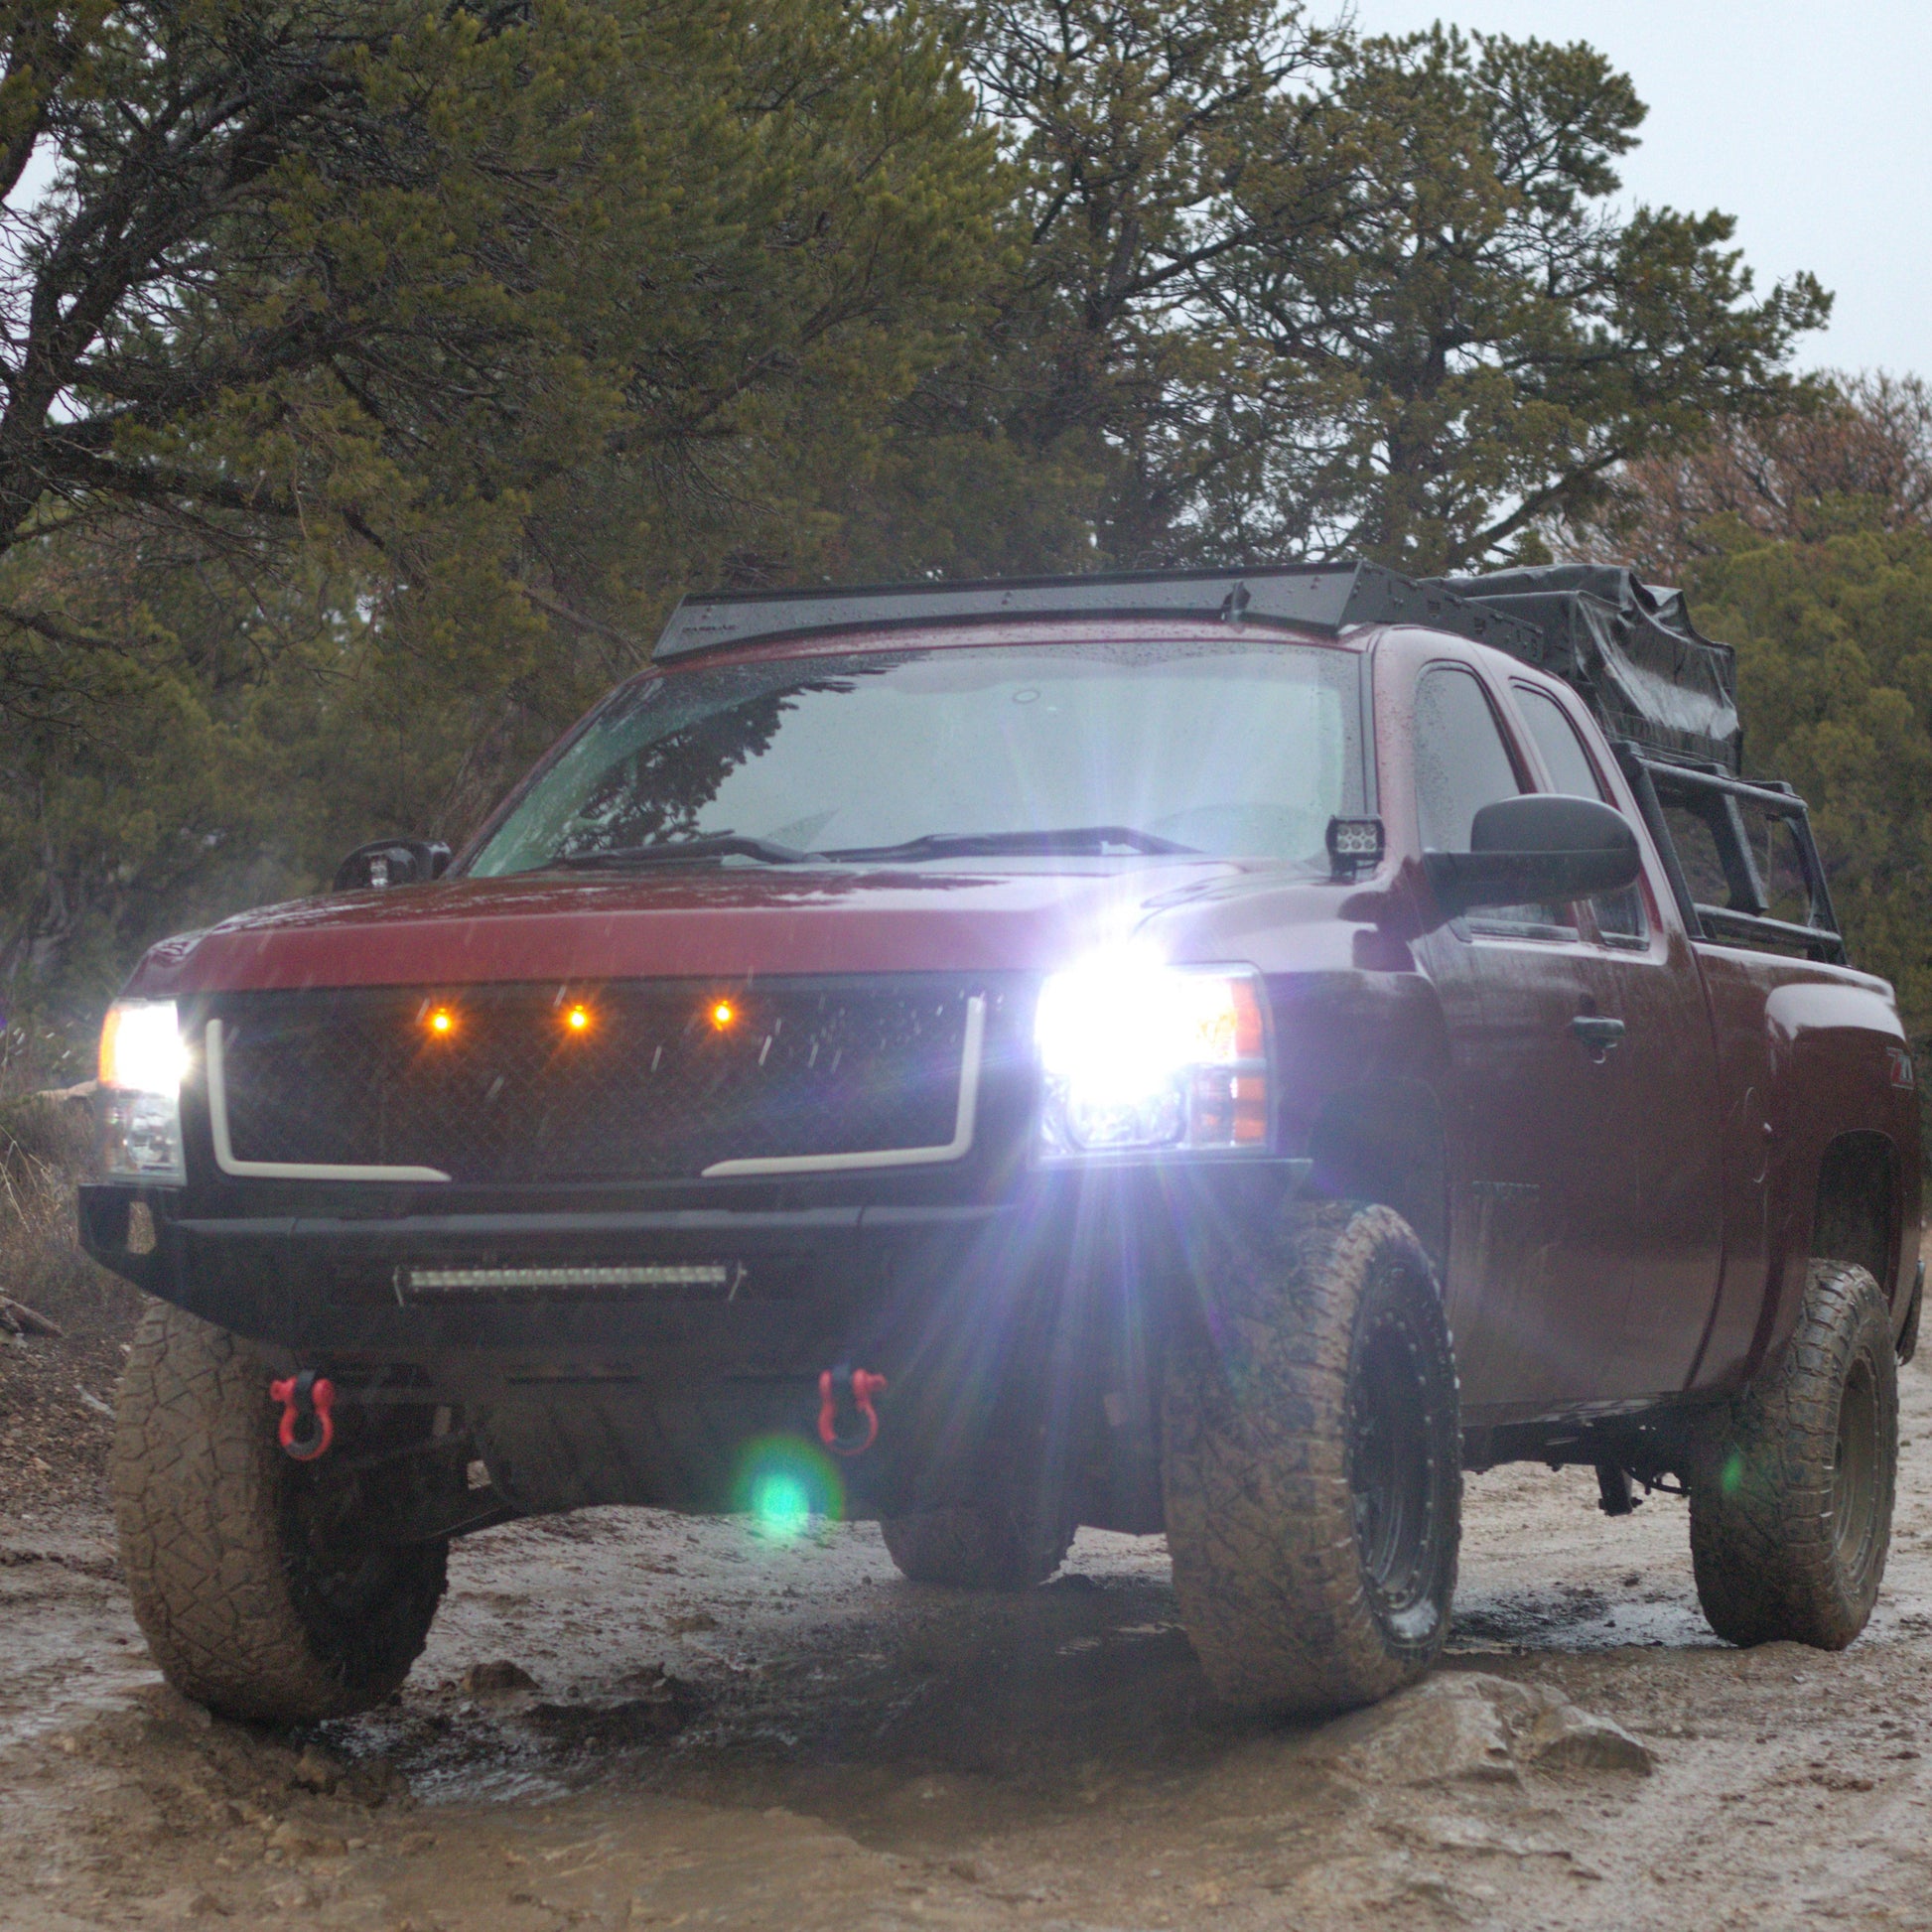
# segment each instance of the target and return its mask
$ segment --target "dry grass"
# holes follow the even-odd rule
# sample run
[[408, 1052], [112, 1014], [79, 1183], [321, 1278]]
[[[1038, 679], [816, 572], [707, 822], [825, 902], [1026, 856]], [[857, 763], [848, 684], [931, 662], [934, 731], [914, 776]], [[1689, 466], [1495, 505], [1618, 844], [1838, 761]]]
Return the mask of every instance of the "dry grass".
[[24, 1095], [0, 1102], [0, 1293], [58, 1324], [62, 1335], [15, 1337], [0, 1327], [0, 1516], [31, 1522], [54, 1520], [70, 1505], [98, 1503], [111, 1425], [102, 1407], [113, 1402], [126, 1337], [138, 1311], [138, 1295], [81, 1254], [73, 1234], [73, 1187], [91, 1165], [93, 1134], [86, 1104]]

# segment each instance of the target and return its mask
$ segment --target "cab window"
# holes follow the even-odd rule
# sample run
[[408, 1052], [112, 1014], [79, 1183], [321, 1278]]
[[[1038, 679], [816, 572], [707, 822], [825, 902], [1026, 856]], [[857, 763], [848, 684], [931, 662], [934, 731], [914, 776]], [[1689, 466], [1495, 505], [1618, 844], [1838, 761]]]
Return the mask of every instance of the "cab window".
[[[1575, 725], [1555, 698], [1535, 686], [1519, 683], [1512, 686], [1520, 710], [1558, 792], [1596, 799], [1614, 807], [1615, 801], [1589, 759]], [[1613, 944], [1643, 944], [1647, 933], [1640, 892], [1634, 884], [1615, 894], [1599, 896], [1591, 901], [1599, 933]]]
[[[1469, 851], [1473, 819], [1482, 806], [1518, 795], [1524, 789], [1489, 699], [1472, 671], [1441, 664], [1427, 669], [1418, 683], [1415, 716], [1415, 761], [1419, 826], [1425, 850]], [[1466, 921], [1473, 930], [1572, 937], [1561, 908], [1535, 905], [1483, 907]]]
[[1487, 804], [1518, 795], [1523, 788], [1485, 693], [1474, 674], [1457, 667], [1436, 666], [1427, 670], [1418, 684], [1415, 719], [1415, 748], [1417, 798], [1422, 844], [1427, 850], [1468, 852], [1475, 813]]

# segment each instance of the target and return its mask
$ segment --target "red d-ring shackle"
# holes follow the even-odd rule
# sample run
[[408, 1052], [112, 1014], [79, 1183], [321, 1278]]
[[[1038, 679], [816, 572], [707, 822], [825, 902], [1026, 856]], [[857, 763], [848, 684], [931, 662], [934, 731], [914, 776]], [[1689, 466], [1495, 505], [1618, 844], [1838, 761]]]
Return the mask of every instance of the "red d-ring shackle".
[[336, 1392], [332, 1381], [308, 1369], [295, 1376], [270, 1382], [270, 1400], [283, 1406], [277, 1436], [281, 1449], [295, 1460], [307, 1462], [320, 1458], [332, 1447], [335, 1433], [332, 1412]]
[[[836, 1454], [854, 1457], [869, 1449], [877, 1439], [880, 1421], [872, 1400], [887, 1389], [887, 1378], [882, 1375], [843, 1367], [825, 1370], [819, 1378], [820, 1409], [817, 1427], [822, 1443]], [[866, 1426], [863, 1437], [842, 1433], [839, 1424], [840, 1397], [848, 1398]]]

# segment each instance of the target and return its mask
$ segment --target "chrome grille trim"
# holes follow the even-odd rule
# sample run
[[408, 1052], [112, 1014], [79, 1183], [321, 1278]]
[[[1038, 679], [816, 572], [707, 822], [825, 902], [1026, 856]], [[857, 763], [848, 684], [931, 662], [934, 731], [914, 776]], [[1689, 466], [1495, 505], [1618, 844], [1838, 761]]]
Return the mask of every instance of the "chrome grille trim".
[[233, 1152], [226, 1099], [222, 1020], [211, 1017], [207, 1023], [205, 1054], [210, 1134], [217, 1166], [227, 1174], [240, 1177], [357, 1181], [449, 1182], [453, 1176], [432, 1167], [345, 1165], [248, 1161], [238, 1159]]
[[927, 1147], [781, 1157], [733, 1159], [710, 1165], [701, 1171], [703, 1178], [840, 1173], [933, 1165], [958, 1161], [971, 1150], [976, 1129], [979, 1079], [983, 1054], [986, 1012], [986, 998], [975, 994], [967, 1002], [958, 1096], [953, 1135], [946, 1144]]

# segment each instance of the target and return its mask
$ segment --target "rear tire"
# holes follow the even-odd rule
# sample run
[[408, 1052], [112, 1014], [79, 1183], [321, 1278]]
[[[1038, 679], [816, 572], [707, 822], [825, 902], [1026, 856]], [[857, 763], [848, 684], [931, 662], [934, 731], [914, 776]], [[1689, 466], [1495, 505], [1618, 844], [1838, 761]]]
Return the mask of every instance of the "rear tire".
[[1813, 1262], [1798, 1325], [1779, 1363], [1727, 1406], [1692, 1471], [1690, 1516], [1694, 1569], [1701, 1605], [1717, 1634], [1741, 1647], [1784, 1639], [1826, 1649], [1844, 1649], [1863, 1630], [1879, 1590], [1887, 1554], [1896, 1478], [1898, 1407], [1895, 1358], [1885, 1299], [1866, 1270], [1832, 1260]]
[[888, 1550], [902, 1575], [916, 1583], [966, 1589], [1023, 1589], [1043, 1582], [1057, 1572], [1073, 1540], [1072, 1525], [1029, 1523], [1024, 1513], [997, 1506], [963, 1505], [932, 1508], [885, 1520], [880, 1524]]
[[1447, 1638], [1456, 1572], [1461, 1484], [1457, 1384], [1448, 1326], [1428, 1256], [1407, 1223], [1389, 1208], [1334, 1204], [1297, 1213], [1274, 1242], [1226, 1258], [1203, 1285], [1213, 1334], [1174, 1351], [1167, 1374], [1164, 1421], [1164, 1484], [1169, 1542], [1183, 1621], [1213, 1688], [1228, 1701], [1301, 1716], [1373, 1703], [1429, 1671]]
[[300, 1466], [280, 1451], [268, 1390], [272, 1366], [253, 1346], [167, 1304], [153, 1304], [139, 1324], [121, 1386], [110, 1473], [123, 1565], [136, 1615], [156, 1662], [175, 1689], [228, 1717], [285, 1724], [345, 1716], [377, 1704], [400, 1686], [421, 1650], [445, 1585], [447, 1542], [381, 1547], [358, 1532], [352, 1498], [328, 1460]]

